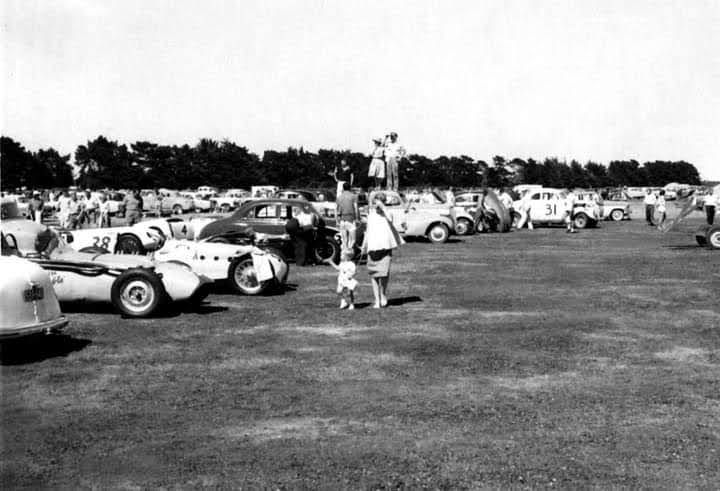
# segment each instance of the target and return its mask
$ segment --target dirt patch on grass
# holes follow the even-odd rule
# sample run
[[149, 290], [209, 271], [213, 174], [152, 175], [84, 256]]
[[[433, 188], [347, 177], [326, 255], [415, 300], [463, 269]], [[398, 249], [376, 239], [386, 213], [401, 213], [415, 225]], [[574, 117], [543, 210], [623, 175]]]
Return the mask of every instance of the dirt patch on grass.
[[709, 365], [715, 365], [709, 362], [709, 358], [717, 353], [706, 349], [677, 346], [669, 350], [654, 353], [656, 357], [666, 361], [685, 364]]
[[374, 428], [372, 424], [354, 420], [344, 421], [329, 418], [307, 417], [297, 418], [274, 418], [250, 422], [246, 425], [230, 426], [214, 432], [215, 436], [234, 440], [241, 439], [248, 439], [255, 443], [261, 443], [271, 440], [287, 439], [300, 440], [316, 440], [329, 437], [334, 437], [351, 434], [360, 431], [364, 432]]

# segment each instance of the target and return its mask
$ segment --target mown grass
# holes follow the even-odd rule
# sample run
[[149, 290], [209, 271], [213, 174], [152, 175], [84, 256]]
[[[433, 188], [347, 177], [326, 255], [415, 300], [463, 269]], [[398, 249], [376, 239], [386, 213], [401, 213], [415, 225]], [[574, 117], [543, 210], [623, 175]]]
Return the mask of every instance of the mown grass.
[[[637, 219], [567, 236], [561, 228], [469, 237], [441, 246], [410, 242], [393, 263], [392, 307], [379, 311], [365, 307], [352, 312], [338, 311], [331, 268], [292, 268], [292, 289], [280, 296], [249, 298], [218, 292], [198, 311], [147, 320], [125, 320], [104, 312], [72, 313], [67, 335], [36, 345], [3, 346], [2, 378], [2, 487], [133, 488], [137, 487], [366, 488], [589, 487], [714, 488], [720, 480], [720, 270], [718, 253], [695, 247], [690, 232], [698, 219], [664, 236]], [[369, 284], [361, 273], [360, 304], [371, 302]]]

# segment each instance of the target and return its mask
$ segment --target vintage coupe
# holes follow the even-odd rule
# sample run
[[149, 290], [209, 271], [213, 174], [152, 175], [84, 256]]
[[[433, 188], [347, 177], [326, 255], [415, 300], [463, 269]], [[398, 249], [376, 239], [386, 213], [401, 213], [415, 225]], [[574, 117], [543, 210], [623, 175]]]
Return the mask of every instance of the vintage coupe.
[[71, 248], [56, 231], [25, 219], [23, 223], [15, 220], [10, 231], [4, 220], [1, 227], [5, 242], [2, 255], [16, 255], [28, 259], [48, 272], [60, 302], [109, 302], [121, 313], [130, 317], [145, 317], [153, 314], [170, 302], [186, 301], [193, 303], [201, 301], [209, 292], [210, 278], [195, 273], [186, 265], [169, 262], [159, 263], [149, 258], [136, 255], [120, 255], [101, 252], [78, 252]]
[[[209, 223], [196, 233], [196, 238], [210, 242], [243, 243], [249, 233], [255, 233], [269, 244], [277, 244], [281, 249], [282, 255], [288, 258], [294, 257], [294, 251], [285, 227], [288, 220], [297, 215], [302, 208], [308, 206], [308, 201], [274, 198], [249, 201], [244, 204], [229, 217], [217, 220]], [[315, 209], [311, 207], [312, 212], [316, 215], [317, 222], [316, 237], [313, 253], [317, 262], [321, 262], [331, 257], [335, 262], [339, 261], [340, 251], [339, 231], [335, 227], [326, 226], [325, 221]]]
[[447, 202], [446, 199], [436, 192], [432, 191], [422, 193], [409, 195], [404, 198], [417, 209], [434, 211], [438, 210], [444, 214], [448, 209], [452, 210], [450, 214], [454, 219], [455, 224], [454, 231], [457, 235], [470, 235], [474, 233], [473, 220], [473, 215], [465, 206], [459, 205], [452, 205]]
[[[67, 318], [61, 313], [58, 301], [48, 273], [38, 266], [27, 260], [13, 256], [2, 256], [0, 260], [0, 268], [3, 272], [0, 281], [0, 341], [38, 334], [48, 334], [61, 331], [68, 323]], [[2, 247], [3, 254], [10, 248], [3, 240]]]
[[[455, 224], [454, 211], [450, 206], [438, 207], [427, 207], [409, 202], [404, 196], [397, 192], [391, 191], [382, 191], [386, 198], [385, 207], [399, 233], [405, 237], [424, 237], [434, 243], [446, 243], [451, 234], [455, 233]], [[372, 192], [367, 200], [372, 204], [376, 192]], [[364, 206], [360, 213], [367, 212]]]

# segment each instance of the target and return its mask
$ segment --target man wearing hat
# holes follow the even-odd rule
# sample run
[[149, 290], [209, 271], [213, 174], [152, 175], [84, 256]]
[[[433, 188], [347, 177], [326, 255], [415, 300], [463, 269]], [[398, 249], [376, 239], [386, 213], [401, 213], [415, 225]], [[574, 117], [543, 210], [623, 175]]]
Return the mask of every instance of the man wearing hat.
[[387, 185], [387, 189], [390, 190], [397, 191], [399, 186], [398, 176], [399, 174], [399, 162], [404, 158], [406, 153], [404, 148], [397, 142], [398, 133], [392, 132], [386, 137], [384, 153], [386, 161]]

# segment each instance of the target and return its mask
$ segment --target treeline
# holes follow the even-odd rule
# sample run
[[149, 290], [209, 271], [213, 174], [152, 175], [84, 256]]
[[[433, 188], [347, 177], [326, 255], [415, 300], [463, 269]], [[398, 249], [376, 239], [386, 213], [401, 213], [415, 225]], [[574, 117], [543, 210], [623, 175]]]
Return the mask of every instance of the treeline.
[[[86, 144], [78, 146], [74, 154], [78, 177], [74, 180], [69, 155], [62, 156], [52, 148], [32, 153], [10, 137], [2, 137], [0, 142], [2, 189], [66, 187], [75, 184], [83, 188], [153, 188], [162, 187], [181, 189], [208, 185], [223, 188], [248, 188], [253, 185], [273, 184], [282, 187], [322, 187], [335, 186], [331, 172], [344, 158], [354, 171], [356, 186], [367, 187], [372, 185], [367, 175], [370, 160], [368, 155], [356, 152], [321, 149], [316, 153], [294, 148], [283, 151], [265, 151], [261, 157], [232, 142], [202, 139], [194, 146], [160, 145], [145, 141], [127, 145], [99, 136]], [[701, 184], [697, 168], [687, 162], [654, 161], [641, 164], [635, 160], [611, 161], [607, 166], [594, 162], [562, 161], [556, 158], [547, 158], [542, 161], [515, 158], [510, 161], [498, 155], [489, 163], [466, 156], [443, 156], [433, 159], [417, 154], [411, 154], [401, 163], [400, 181], [403, 186], [412, 187], [438, 186], [443, 187], [500, 187], [523, 183], [560, 187], [662, 186], [670, 182]]]

